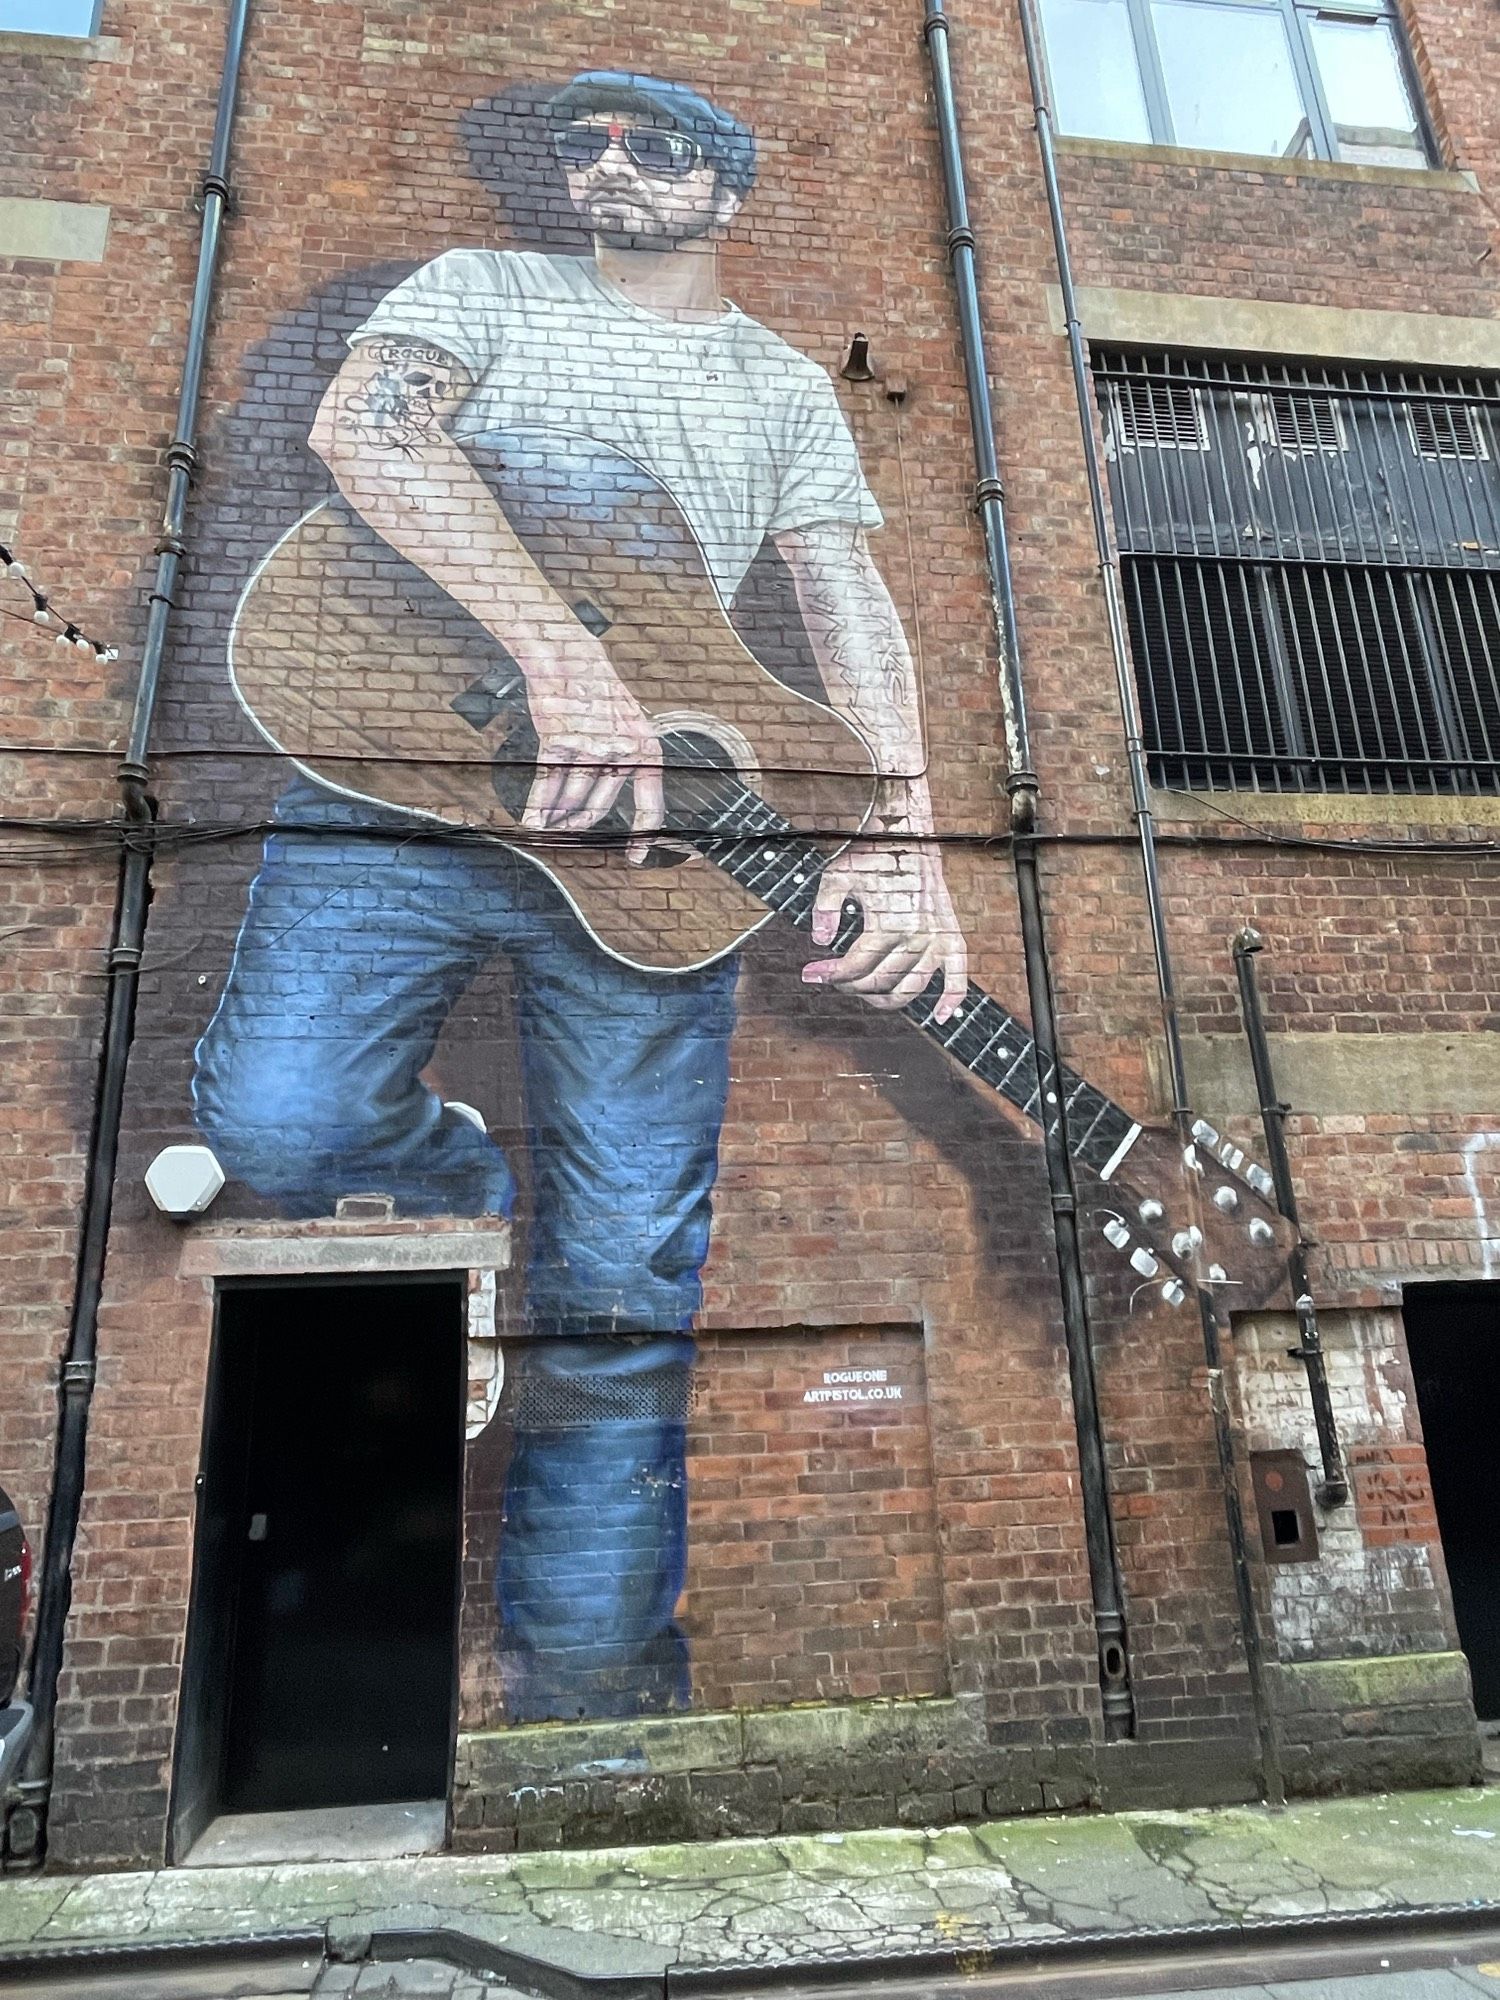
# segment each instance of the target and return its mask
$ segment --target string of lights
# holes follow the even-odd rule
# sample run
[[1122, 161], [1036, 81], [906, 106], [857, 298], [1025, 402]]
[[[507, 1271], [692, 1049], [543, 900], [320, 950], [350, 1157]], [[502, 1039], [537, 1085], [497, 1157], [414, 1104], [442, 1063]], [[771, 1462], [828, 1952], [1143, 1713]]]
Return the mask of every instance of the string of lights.
[[[32, 599], [31, 624], [53, 632], [58, 644], [69, 645], [92, 653], [99, 662], [106, 664], [118, 659], [118, 649], [90, 635], [78, 622], [67, 617], [55, 607], [45, 590], [37, 583], [26, 564], [9, 548], [0, 543], [0, 573], [21, 586]], [[6, 613], [14, 618], [22, 614]]]

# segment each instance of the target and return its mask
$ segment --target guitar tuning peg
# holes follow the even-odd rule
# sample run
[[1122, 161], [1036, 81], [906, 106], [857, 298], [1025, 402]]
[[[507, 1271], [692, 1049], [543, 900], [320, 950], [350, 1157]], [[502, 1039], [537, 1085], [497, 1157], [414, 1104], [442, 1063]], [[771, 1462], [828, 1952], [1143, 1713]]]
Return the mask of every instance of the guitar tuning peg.
[[1216, 1262], [1208, 1267], [1207, 1277], [1208, 1283], [1228, 1283], [1228, 1274], [1224, 1267]]
[[1103, 1233], [1112, 1246], [1118, 1250], [1125, 1250], [1131, 1242], [1130, 1231], [1121, 1218], [1112, 1215], [1103, 1225]]
[[1142, 1246], [1138, 1246], [1131, 1254], [1129, 1260], [1132, 1268], [1145, 1278], [1152, 1278], [1156, 1276], [1160, 1268], [1158, 1259], [1148, 1250]]
[[1213, 1195], [1213, 1203], [1222, 1213], [1231, 1214], [1238, 1210], [1240, 1203], [1240, 1197], [1234, 1188], [1226, 1184], [1219, 1187]]
[[1244, 1176], [1256, 1193], [1269, 1202], [1275, 1197], [1275, 1185], [1270, 1173], [1256, 1162], [1250, 1161], [1245, 1167]]
[[1218, 1146], [1220, 1138], [1218, 1131], [1205, 1120], [1199, 1119], [1192, 1124], [1191, 1135], [1195, 1141], [1212, 1149]]
[[1201, 1177], [1204, 1173], [1205, 1169], [1195, 1146], [1189, 1145], [1183, 1149], [1183, 1160], [1185, 1168]]
[[1203, 1245], [1203, 1232], [1194, 1225], [1174, 1233], [1171, 1242], [1173, 1255], [1184, 1260], [1189, 1258]]
[[1149, 1197], [1139, 1202], [1138, 1213], [1142, 1221], [1151, 1224], [1161, 1220], [1165, 1212], [1162, 1202]]
[[1275, 1232], [1271, 1224], [1263, 1218], [1257, 1217], [1251, 1220], [1248, 1226], [1248, 1234], [1252, 1242], [1259, 1246], [1269, 1245], [1274, 1239]]
[[1161, 1296], [1166, 1303], [1174, 1307], [1181, 1306], [1187, 1297], [1186, 1288], [1180, 1279], [1172, 1277], [1161, 1286]]

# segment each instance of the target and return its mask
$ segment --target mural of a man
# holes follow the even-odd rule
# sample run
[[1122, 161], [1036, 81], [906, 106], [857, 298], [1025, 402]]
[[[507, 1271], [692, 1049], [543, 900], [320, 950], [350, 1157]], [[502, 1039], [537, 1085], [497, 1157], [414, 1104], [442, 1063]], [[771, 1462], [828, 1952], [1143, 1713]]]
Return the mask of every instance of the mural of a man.
[[[382, 1189], [404, 1214], [510, 1214], [516, 1185], [502, 1148], [421, 1081], [448, 1010], [490, 955], [506, 953], [514, 968], [535, 1195], [528, 1264], [529, 1345], [505, 1496], [497, 1585], [510, 1719], [650, 1712], [688, 1700], [687, 1645], [673, 1618], [685, 1564], [684, 1417], [733, 1031], [734, 960], [670, 977], [635, 971], [594, 945], [549, 877], [504, 845], [459, 844], [370, 840], [371, 807], [300, 779], [279, 808], [289, 826], [269, 838], [222, 1001], [198, 1049], [197, 1119], [227, 1168], [292, 1214], [327, 1213], [340, 1194]], [[592, 257], [465, 249], [441, 255], [391, 291], [356, 333], [310, 436], [346, 500], [381, 539], [450, 594], [520, 665], [541, 754], [523, 825], [578, 834], [624, 802], [637, 862], [662, 820], [661, 748], [598, 639], [546, 581], [464, 451], [463, 437], [519, 425], [582, 434], [629, 454], [678, 500], [726, 605], [767, 538], [785, 561], [828, 697], [877, 752], [883, 840], [849, 850], [823, 876], [805, 978], [894, 1010], [943, 977], [942, 1019], [964, 996], [966, 956], [934, 842], [913, 659], [864, 537], [881, 519], [825, 371], [720, 296], [717, 247], [756, 181], [756, 140], [744, 124], [688, 86], [638, 74], [593, 70], [552, 97], [545, 114], [569, 199], [593, 235]], [[864, 930], [845, 957], [828, 954], [845, 898], [860, 903]], [[438, 714], [458, 758], [474, 755], [464, 722]]]

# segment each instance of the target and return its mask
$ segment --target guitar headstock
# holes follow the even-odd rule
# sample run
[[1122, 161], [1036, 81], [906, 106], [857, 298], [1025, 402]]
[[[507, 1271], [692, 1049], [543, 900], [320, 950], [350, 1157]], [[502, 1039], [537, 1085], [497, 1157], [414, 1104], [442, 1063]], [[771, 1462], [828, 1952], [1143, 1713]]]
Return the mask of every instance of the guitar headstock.
[[1199, 1290], [1208, 1290], [1229, 1309], [1293, 1304], [1287, 1264], [1295, 1242], [1291, 1226], [1274, 1206], [1274, 1186], [1268, 1171], [1204, 1120], [1197, 1120], [1185, 1148], [1174, 1131], [1144, 1127], [1123, 1161], [1086, 1199], [1087, 1221], [1135, 1273], [1139, 1283], [1172, 1307], [1185, 1305]]

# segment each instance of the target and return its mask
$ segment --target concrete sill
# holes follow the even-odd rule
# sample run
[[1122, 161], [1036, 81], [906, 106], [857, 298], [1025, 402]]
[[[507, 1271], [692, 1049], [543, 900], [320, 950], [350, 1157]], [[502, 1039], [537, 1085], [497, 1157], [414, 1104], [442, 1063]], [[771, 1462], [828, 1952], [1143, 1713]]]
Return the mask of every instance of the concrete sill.
[[322, 1221], [289, 1225], [285, 1222], [191, 1225], [184, 1231], [178, 1273], [184, 1277], [208, 1277], [430, 1271], [501, 1270], [510, 1267], [511, 1239], [508, 1224], [424, 1219], [406, 1219], [382, 1222]]
[[1479, 829], [1483, 835], [1500, 825], [1500, 796], [1482, 796], [1308, 793], [1285, 792], [1221, 791], [1200, 794], [1153, 787], [1151, 794], [1153, 814], [1163, 826], [1185, 827], [1232, 836], [1245, 825], [1278, 829], [1362, 827], [1395, 839], [1414, 839], [1429, 829]]
[[0, 59], [10, 55], [56, 57], [69, 57], [86, 61], [118, 61], [122, 58], [123, 44], [119, 37], [104, 35], [88, 37], [44, 34], [14, 30], [0, 30]]
[[1059, 153], [1070, 157], [1112, 159], [1250, 175], [1271, 180], [1294, 179], [1411, 188], [1434, 193], [1477, 193], [1477, 179], [1468, 171], [1433, 168], [1418, 169], [1279, 157], [1061, 135], [1057, 143]]

